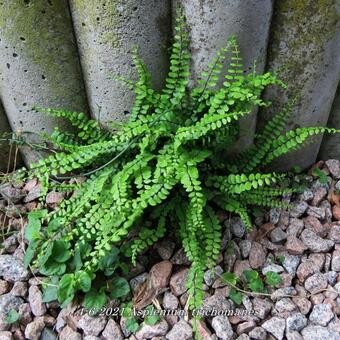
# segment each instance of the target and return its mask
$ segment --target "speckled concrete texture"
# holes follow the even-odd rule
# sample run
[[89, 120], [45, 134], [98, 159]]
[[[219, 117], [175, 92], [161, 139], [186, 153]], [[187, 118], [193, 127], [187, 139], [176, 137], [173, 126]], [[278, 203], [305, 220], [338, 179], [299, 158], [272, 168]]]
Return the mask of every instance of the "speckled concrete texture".
[[[43, 107], [62, 108], [69, 110], [83, 111], [87, 110], [86, 96], [81, 73], [68, 5], [66, 0], [37, 0], [33, 1], [5, 0], [1, 3], [0, 22], [0, 90], [1, 98], [11, 126], [14, 131], [21, 130], [39, 132], [43, 131], [50, 132], [53, 127], [64, 123], [43, 114], [36, 113], [31, 109], [35, 105]], [[36, 160], [39, 154], [30, 152], [24, 154], [26, 161]]]
[[[270, 44], [268, 50], [268, 69], [277, 72], [278, 76], [289, 86], [286, 90], [275, 87], [270, 88], [266, 93], [265, 97], [273, 102], [272, 108], [263, 111], [260, 116], [259, 127], [263, 126], [266, 120], [279, 110], [287, 100], [297, 94], [301, 97], [293, 109], [292, 116], [287, 128], [291, 129], [304, 126], [326, 126], [340, 75], [340, 56], [339, 52], [340, 40], [340, 0], [307, 1], [293, 0], [283, 0], [275, 2], [275, 6], [271, 30]], [[273, 168], [285, 170], [295, 164], [305, 169], [314, 162], [318, 153], [322, 136], [315, 138], [314, 142], [305, 148], [288, 154], [278, 161]]]
[[159, 88], [163, 84], [168, 67], [167, 47], [171, 33], [171, 21], [170, 0], [160, 0], [94, 1], [70, 0], [70, 4], [83, 72], [91, 111], [92, 115], [104, 123], [115, 120], [123, 120], [128, 115], [133, 103], [133, 95], [122, 82], [117, 80], [120, 76], [131, 80], [136, 76], [131, 56], [134, 47], [139, 47], [141, 56], [151, 72], [155, 86]]

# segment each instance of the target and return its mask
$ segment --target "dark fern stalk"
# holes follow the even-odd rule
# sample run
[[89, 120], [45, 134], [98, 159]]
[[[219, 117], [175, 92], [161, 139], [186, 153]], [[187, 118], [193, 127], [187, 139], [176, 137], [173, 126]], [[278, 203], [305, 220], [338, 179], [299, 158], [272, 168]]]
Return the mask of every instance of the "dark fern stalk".
[[[334, 129], [318, 127], [305, 127], [283, 133], [290, 110], [289, 105], [269, 122], [250, 148], [232, 160], [221, 156], [221, 151], [226, 152], [237, 139], [238, 120], [252, 111], [255, 106], [266, 106], [270, 104], [261, 99], [261, 94], [268, 85], [285, 86], [271, 73], [245, 75], [236, 39], [231, 37], [226, 47], [219, 52], [195, 88], [188, 90], [190, 54], [188, 50], [189, 40], [183, 16], [179, 15], [170, 60], [170, 70], [163, 90], [159, 93], [151, 87], [151, 78], [143, 62], [136, 55], [134, 59], [140, 79], [133, 85], [136, 97], [129, 121], [115, 132], [104, 130], [96, 121], [88, 119], [85, 114], [51, 109], [38, 109], [54, 116], [67, 118], [79, 131], [73, 135], [56, 130], [49, 138], [58, 152], [34, 164], [23, 175], [30, 177], [38, 177], [44, 185], [44, 193], [50, 188], [58, 189], [58, 184], [50, 179], [66, 176], [87, 175], [86, 181], [79, 185], [75, 195], [63, 201], [55, 211], [39, 213], [27, 229], [39, 229], [38, 233], [25, 233], [30, 242], [25, 261], [45, 275], [58, 277], [58, 299], [65, 304], [71, 301], [78, 290], [86, 293], [85, 298], [93, 291], [95, 279], [105, 273], [110, 279], [120, 267], [110, 259], [113, 249], [121, 249], [135, 264], [137, 256], [166, 234], [169, 229], [177, 231], [187, 255], [192, 263], [188, 281], [190, 297], [190, 308], [200, 308], [203, 297], [203, 271], [215, 265], [220, 252], [222, 229], [215, 212], [216, 206], [239, 215], [248, 229], [253, 228], [247, 207], [254, 205], [268, 207], [287, 207], [279, 198], [284, 194], [295, 191], [281, 186], [285, 174], [263, 173], [259, 170], [276, 158], [303, 145], [310, 136], [326, 132], [332, 133], [339, 132]], [[228, 55], [231, 61], [225, 73], [222, 86], [217, 85], [223, 73], [223, 64]], [[65, 184], [60, 184], [60, 190], [65, 190]]]

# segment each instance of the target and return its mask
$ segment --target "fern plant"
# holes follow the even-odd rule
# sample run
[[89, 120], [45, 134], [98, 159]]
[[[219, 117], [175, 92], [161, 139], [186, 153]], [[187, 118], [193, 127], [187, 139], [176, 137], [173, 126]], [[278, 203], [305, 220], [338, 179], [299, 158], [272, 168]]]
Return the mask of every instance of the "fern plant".
[[[188, 280], [189, 304], [191, 308], [200, 308], [203, 297], [203, 277], [205, 270], [215, 265], [220, 252], [222, 228], [215, 212], [217, 207], [239, 215], [248, 229], [253, 226], [248, 211], [249, 206], [286, 207], [280, 196], [295, 190], [284, 186], [285, 174], [262, 172], [266, 165], [276, 158], [303, 145], [310, 136], [327, 132], [336, 133], [335, 129], [320, 127], [305, 127], [283, 132], [290, 112], [290, 104], [273, 118], [256, 138], [253, 145], [239, 155], [231, 157], [227, 153], [238, 137], [239, 120], [250, 113], [257, 106], [267, 106], [271, 104], [261, 99], [261, 94], [268, 85], [286, 86], [272, 74], [245, 74], [237, 41], [232, 37], [212, 62], [195, 87], [188, 88], [190, 72], [189, 40], [183, 15], [178, 15], [170, 62], [170, 68], [163, 91], [158, 92], [152, 88], [151, 78], [142, 60], [136, 54], [134, 60], [140, 78], [133, 85], [135, 100], [129, 121], [114, 129], [105, 129], [82, 113], [37, 108], [41, 112], [68, 119], [79, 132], [72, 134], [56, 130], [48, 139], [58, 151], [21, 172], [23, 177], [37, 177], [42, 184], [44, 194], [51, 187], [65, 191], [74, 189], [74, 185], [67, 186], [61, 181], [79, 175], [87, 179], [77, 186], [75, 194], [64, 200], [55, 211], [40, 210], [34, 212], [26, 229], [26, 237], [30, 242], [24, 260], [43, 275], [53, 276], [59, 301], [65, 304], [71, 301], [77, 291], [86, 293], [85, 300], [90, 301], [96, 288], [95, 279], [106, 275], [111, 283], [100, 290], [101, 302], [105, 304], [105, 293], [125, 285], [117, 275], [122, 269], [121, 257], [128, 256], [134, 264], [138, 255], [169, 232], [176, 231], [188, 257], [192, 263]], [[223, 66], [228, 57], [228, 67]], [[224, 83], [219, 86], [220, 78]]]

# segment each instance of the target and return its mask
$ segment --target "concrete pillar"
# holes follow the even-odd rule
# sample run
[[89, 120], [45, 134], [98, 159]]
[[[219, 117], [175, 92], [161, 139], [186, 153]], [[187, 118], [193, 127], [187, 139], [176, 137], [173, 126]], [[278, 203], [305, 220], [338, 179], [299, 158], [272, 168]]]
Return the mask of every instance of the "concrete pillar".
[[[272, 108], [261, 112], [258, 128], [261, 128], [270, 117], [282, 107], [287, 100], [296, 94], [300, 95], [300, 99], [293, 109], [292, 116], [287, 128], [292, 128], [304, 126], [326, 126], [329, 114], [340, 75], [340, 23], [339, 19], [340, 0], [319, 0], [315, 1], [301, 0], [281, 0], [275, 2], [268, 53], [268, 70], [277, 71], [279, 78], [288, 85], [288, 89], [280, 89], [276, 87], [272, 87], [266, 92], [265, 97], [273, 102]], [[304, 148], [292, 153], [288, 154], [274, 164], [275, 169], [285, 170], [295, 165], [305, 168], [309, 166], [315, 161], [319, 148], [322, 135], [311, 144]]]
[[[43, 107], [62, 108], [69, 110], [87, 111], [86, 98], [82, 78], [67, 0], [3, 0], [1, 2], [0, 21], [0, 94], [12, 129], [39, 132], [45, 131], [50, 132], [54, 126], [65, 124], [44, 114], [35, 113], [31, 108], [35, 105]], [[27, 151], [24, 155], [25, 160], [29, 162], [37, 159], [40, 153]]]
[[70, 5], [88, 97], [90, 108], [93, 116], [104, 123], [115, 120], [124, 120], [124, 115], [128, 115], [133, 103], [133, 95], [122, 82], [117, 80], [117, 77], [131, 78], [135, 76], [132, 60], [132, 49], [138, 45], [142, 57], [151, 72], [155, 86], [159, 88], [162, 84], [167, 72], [168, 66], [167, 48], [171, 30], [170, 0], [132, 0], [110, 1], [102, 0], [94, 1], [70, 0]]
[[[190, 30], [193, 77], [195, 81], [205, 69], [220, 48], [226, 45], [228, 39], [234, 34], [239, 42], [245, 70], [249, 71], [252, 66], [254, 61], [256, 61], [258, 72], [262, 72], [265, 64], [267, 43], [272, 12], [272, 0], [260, 0], [256, 1], [246, 0], [176, 0], [174, 2], [175, 6], [180, 2], [184, 10]], [[253, 139], [256, 122], [256, 111], [252, 114], [241, 120], [241, 128], [240, 141], [237, 146], [239, 150], [250, 144]]]
[[[318, 159], [326, 160], [329, 159], [340, 159], [340, 134], [334, 134], [330, 135], [326, 133], [323, 137], [322, 142], [318, 156]], [[340, 87], [338, 84], [338, 87], [329, 117], [327, 125], [328, 127], [333, 128], [340, 129]]]

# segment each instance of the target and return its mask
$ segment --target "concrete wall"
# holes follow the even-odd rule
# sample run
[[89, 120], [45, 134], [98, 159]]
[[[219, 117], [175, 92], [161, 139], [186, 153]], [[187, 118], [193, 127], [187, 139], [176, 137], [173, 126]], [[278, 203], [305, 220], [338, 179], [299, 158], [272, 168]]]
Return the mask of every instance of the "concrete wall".
[[[65, 123], [43, 114], [37, 113], [31, 109], [35, 105], [43, 107], [63, 108], [70, 110], [87, 111], [87, 104], [84, 86], [74, 38], [71, 19], [68, 8], [67, 0], [24, 0], [3, 0], [0, 15], [0, 39], [0, 94], [10, 125], [14, 131], [20, 130], [31, 131], [39, 133], [43, 131], [50, 132], [54, 126], [65, 125]], [[35, 160], [39, 155], [28, 150], [24, 155], [27, 161]]]
[[[265, 97], [274, 103], [269, 110], [262, 110], [258, 124], [260, 129], [271, 116], [281, 108], [288, 99], [298, 94], [300, 99], [293, 109], [292, 118], [288, 125], [288, 129], [304, 126], [326, 126], [340, 75], [340, 23], [339, 19], [340, 1], [336, 0], [313, 1], [301, 0], [282, 0], [275, 2], [275, 6], [271, 29], [270, 43], [268, 49], [268, 56], [267, 69], [276, 72], [281, 80], [288, 85], [288, 89], [281, 89], [277, 87], [272, 87], [266, 92]], [[276, 163], [275, 168], [284, 170], [295, 164], [305, 168], [311, 165], [315, 161], [322, 139], [322, 135], [307, 147], [286, 155]]]
[[[265, 66], [267, 45], [270, 25], [272, 14], [272, 0], [260, 0], [256, 1], [248, 0], [216, 0], [212, 1], [200, 0], [177, 0], [176, 5], [180, 3], [184, 9], [190, 31], [192, 59], [193, 81], [197, 80], [215, 55], [217, 50], [225, 46], [228, 40], [232, 35], [236, 36], [239, 43], [245, 69], [247, 72], [251, 71], [254, 61], [256, 61], [258, 72], [263, 72]], [[240, 141], [236, 147], [241, 150], [252, 142], [255, 130], [256, 120], [256, 111], [253, 114], [244, 118], [241, 122], [241, 136]]]
[[117, 77], [133, 78], [135, 74], [131, 56], [134, 48], [138, 46], [142, 57], [151, 71], [155, 86], [160, 88], [165, 78], [168, 66], [167, 46], [171, 35], [171, 0], [149, 0], [107, 1], [103, 0], [97, 1], [69, 0], [72, 15], [88, 97], [92, 115], [104, 123], [113, 120], [122, 120], [129, 113], [133, 100], [133, 95]]
[[[133, 101], [133, 94], [122, 84], [116, 80], [117, 76], [135, 78], [135, 72], [131, 54], [133, 48], [139, 45], [141, 55], [150, 69], [156, 87], [161, 88], [168, 66], [167, 53], [171, 36], [172, 18], [176, 5], [181, 4], [187, 17], [191, 41], [193, 83], [220, 47], [224, 46], [230, 36], [236, 34], [244, 59], [245, 71], [249, 71], [256, 59], [258, 71], [268, 70], [278, 73], [279, 77], [289, 85], [287, 91], [272, 87], [264, 95], [274, 103], [272, 109], [256, 112], [242, 121], [241, 140], [237, 147], [238, 151], [252, 142], [256, 123], [259, 130], [272, 115], [295, 93], [300, 93], [301, 99], [294, 108], [293, 117], [288, 127], [324, 125], [340, 127], [340, 94], [334, 99], [340, 76], [340, 38], [339, 15], [340, 0], [278, 0], [274, 2], [270, 0], [123, 0], [108, 1], [60, 0], [0, 0], [0, 97], [12, 130], [46, 131], [50, 132], [56, 125], [68, 127], [66, 123], [32, 111], [32, 105], [88, 112], [104, 123], [113, 120], [124, 120], [130, 111]], [[339, 136], [325, 136], [321, 147], [322, 137], [303, 151], [292, 154], [277, 162], [276, 167], [282, 169], [296, 164], [305, 167], [313, 163], [317, 156], [324, 158], [340, 157]], [[27, 149], [23, 156], [28, 163], [41, 155]], [[2, 129], [7, 129], [3, 115], [0, 122]]]

